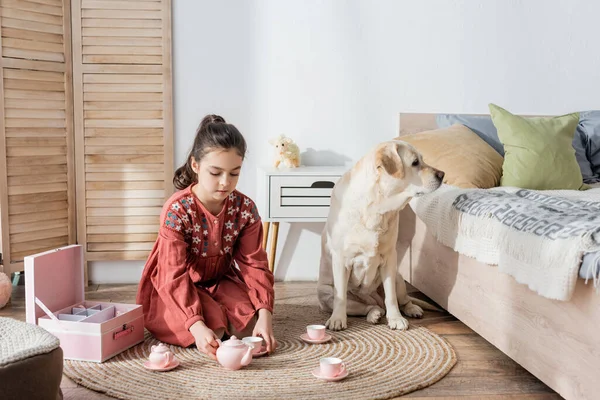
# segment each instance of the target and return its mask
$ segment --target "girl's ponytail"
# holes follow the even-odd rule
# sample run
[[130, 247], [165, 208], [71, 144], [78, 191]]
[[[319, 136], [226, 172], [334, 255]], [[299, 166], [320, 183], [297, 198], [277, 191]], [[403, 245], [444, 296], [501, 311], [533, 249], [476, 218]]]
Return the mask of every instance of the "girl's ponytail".
[[185, 164], [177, 169], [174, 174], [173, 183], [177, 190], [181, 190], [186, 188], [192, 184], [196, 183], [196, 179], [197, 175], [191, 167], [191, 160], [192, 154], [190, 153]]

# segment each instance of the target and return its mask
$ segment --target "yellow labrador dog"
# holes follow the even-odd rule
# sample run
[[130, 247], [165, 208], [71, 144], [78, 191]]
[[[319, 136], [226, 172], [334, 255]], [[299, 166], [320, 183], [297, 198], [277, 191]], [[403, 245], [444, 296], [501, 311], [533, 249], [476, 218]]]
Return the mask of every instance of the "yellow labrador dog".
[[441, 185], [445, 173], [424, 163], [419, 152], [410, 144], [397, 140], [379, 144], [355, 164], [352, 169], [344, 174], [333, 189], [329, 214], [322, 235], [320, 270], [318, 286], [318, 297], [322, 309], [332, 313], [326, 324], [330, 330], [341, 330], [347, 328], [347, 316], [366, 316], [369, 322], [377, 323], [386, 309], [388, 325], [392, 329], [406, 330], [409, 322], [400, 314], [399, 304], [405, 314], [412, 317], [422, 317], [423, 311], [417, 303], [428, 309], [439, 310], [428, 303], [408, 297], [403, 277], [398, 273], [396, 246], [399, 223], [399, 212], [414, 197], [434, 191]]

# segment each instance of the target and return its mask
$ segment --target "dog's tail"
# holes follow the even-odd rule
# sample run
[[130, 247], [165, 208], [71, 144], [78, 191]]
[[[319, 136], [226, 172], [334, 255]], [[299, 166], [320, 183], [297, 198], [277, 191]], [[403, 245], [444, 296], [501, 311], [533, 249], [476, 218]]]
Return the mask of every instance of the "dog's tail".
[[409, 296], [408, 296], [411, 302], [416, 305], [420, 306], [423, 309], [434, 311], [442, 312], [446, 312], [446, 311], [431, 304], [422, 300]]

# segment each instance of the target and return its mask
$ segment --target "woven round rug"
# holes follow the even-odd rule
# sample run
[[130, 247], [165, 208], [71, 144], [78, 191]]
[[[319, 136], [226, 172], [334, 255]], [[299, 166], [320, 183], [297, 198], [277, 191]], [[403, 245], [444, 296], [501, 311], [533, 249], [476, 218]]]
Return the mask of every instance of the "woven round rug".
[[[236, 371], [227, 370], [201, 354], [196, 348], [170, 347], [182, 364], [168, 372], [158, 372], [145, 369], [142, 363], [148, 359], [151, 346], [157, 344], [157, 340], [147, 333], [144, 342], [102, 363], [65, 360], [64, 373], [76, 383], [119, 399], [262, 399], [386, 399], [402, 395], [433, 384], [445, 376], [456, 363], [456, 355], [450, 344], [438, 335], [422, 327], [412, 327], [406, 332], [392, 331], [386, 324], [371, 325], [363, 318], [348, 318], [348, 329], [340, 332], [329, 332], [333, 337], [329, 342], [321, 344], [307, 344], [299, 338], [309, 324], [322, 323], [329, 317], [315, 305], [276, 304], [274, 319], [274, 331], [280, 347], [273, 354], [253, 359], [250, 365]], [[338, 357], [343, 359], [349, 372], [347, 378], [336, 382], [324, 382], [311, 375], [322, 357]]]

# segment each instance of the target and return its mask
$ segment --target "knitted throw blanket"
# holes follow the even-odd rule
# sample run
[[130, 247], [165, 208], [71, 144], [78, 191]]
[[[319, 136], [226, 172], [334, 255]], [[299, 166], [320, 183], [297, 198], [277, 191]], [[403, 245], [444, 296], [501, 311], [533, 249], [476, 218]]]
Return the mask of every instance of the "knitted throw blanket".
[[[481, 262], [498, 266], [499, 270], [512, 276], [520, 283], [527, 284], [530, 289], [547, 298], [565, 301], [571, 299], [584, 253], [600, 251], [600, 187], [583, 191], [537, 191], [514, 188], [464, 189], [443, 185], [437, 191], [411, 201], [411, 207], [438, 241], [464, 255], [472, 257]], [[594, 286], [598, 288], [598, 279], [594, 278]], [[599, 275], [596, 269], [594, 276]]]
[[44, 329], [35, 325], [23, 322], [10, 318], [0, 317], [0, 367], [28, 358], [38, 355], [48, 353], [60, 346], [59, 339]]

